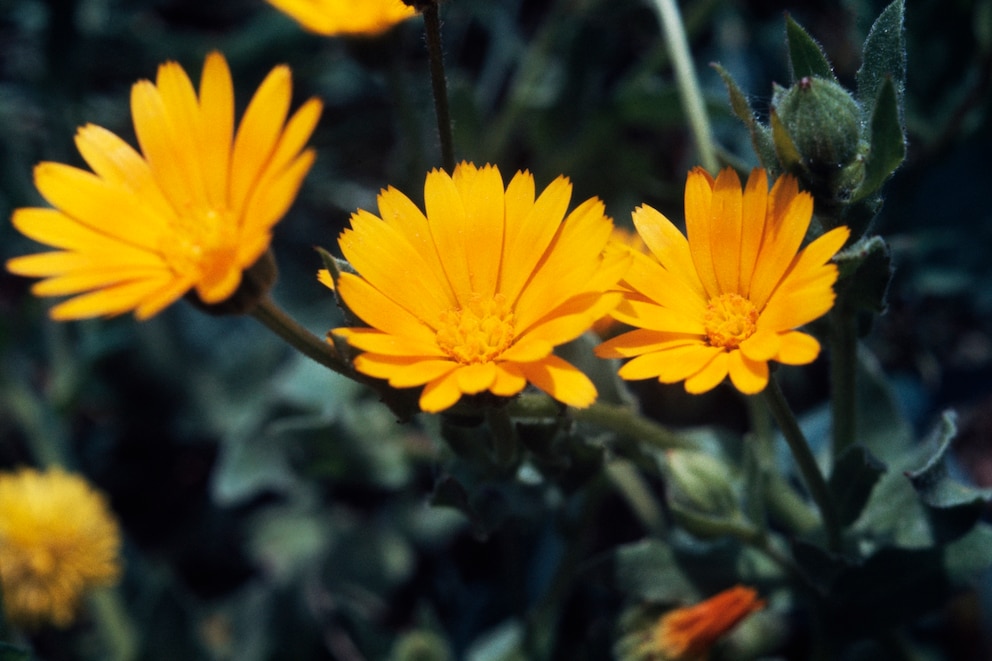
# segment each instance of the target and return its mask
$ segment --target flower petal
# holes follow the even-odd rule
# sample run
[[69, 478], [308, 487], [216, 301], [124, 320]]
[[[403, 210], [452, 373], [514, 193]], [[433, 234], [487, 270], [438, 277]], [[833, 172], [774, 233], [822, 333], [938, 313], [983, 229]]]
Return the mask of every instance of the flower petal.
[[528, 381], [557, 400], [569, 406], [584, 408], [590, 405], [595, 401], [597, 393], [594, 385], [584, 373], [569, 363], [553, 354], [540, 361], [518, 364], [518, 368]]
[[766, 387], [769, 376], [768, 364], [764, 361], [755, 361], [748, 358], [740, 351], [731, 351], [729, 355], [729, 375], [734, 386], [743, 394], [756, 394]]

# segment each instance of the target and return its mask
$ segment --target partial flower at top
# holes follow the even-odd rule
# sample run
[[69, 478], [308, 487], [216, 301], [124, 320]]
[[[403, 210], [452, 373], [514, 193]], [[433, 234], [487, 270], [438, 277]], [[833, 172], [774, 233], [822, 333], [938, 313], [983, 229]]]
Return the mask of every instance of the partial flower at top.
[[664, 383], [682, 382], [689, 393], [703, 393], [719, 385], [728, 375], [738, 391], [752, 395], [767, 386], [770, 360], [796, 365], [813, 362], [821, 350], [816, 338], [795, 329], [825, 314], [833, 305], [837, 267], [829, 262], [850, 236], [846, 226], [829, 231], [799, 251], [812, 217], [813, 201], [809, 194], [799, 192], [795, 177], [781, 176], [769, 192], [765, 170], [753, 170], [743, 191], [737, 173], [727, 168], [715, 179], [698, 167], [688, 175], [685, 194], [686, 237], [658, 211], [644, 204], [633, 212], [635, 226], [656, 259], [637, 255], [623, 283], [630, 291], [611, 315], [636, 328], [597, 346], [597, 355], [606, 358], [633, 358], [618, 371], [623, 379], [655, 378]]
[[57, 469], [42, 472], [32, 469], [22, 469], [15, 473], [0, 473], [0, 585], [5, 613], [8, 620], [22, 627], [34, 627], [49, 623], [59, 627], [68, 626], [74, 620], [79, 600], [90, 589], [114, 584], [120, 573], [120, 530], [103, 496], [92, 489], [84, 479]]
[[610, 242], [612, 224], [598, 198], [589, 199], [566, 216], [572, 187], [565, 177], [556, 178], [536, 199], [533, 175], [519, 171], [505, 188], [498, 168], [461, 163], [452, 175], [435, 169], [426, 176], [425, 193], [426, 216], [401, 192], [389, 187], [378, 196], [379, 217], [360, 209], [338, 241], [344, 256], [358, 274], [342, 273], [336, 285], [340, 298], [369, 328], [339, 328], [332, 331], [362, 353], [354, 359], [355, 370], [401, 388], [424, 386], [419, 405], [427, 412], [439, 412], [452, 406], [463, 396], [487, 392], [503, 398], [517, 394], [529, 383], [569, 406], [584, 407], [595, 401], [596, 388], [580, 370], [553, 354], [554, 347], [578, 337], [620, 300], [620, 293], [609, 293], [629, 265], [629, 252]]
[[291, 74], [286, 66], [275, 67], [257, 91], [235, 133], [234, 94], [230, 71], [223, 56], [215, 52], [206, 57], [198, 94], [183, 69], [172, 61], [159, 66], [156, 82], [140, 81], [132, 87], [131, 102], [134, 126], [141, 154], [113, 133], [92, 124], [79, 128], [75, 144], [93, 172], [46, 161], [35, 168], [35, 183], [42, 196], [56, 208], [18, 208], [11, 221], [23, 234], [60, 250], [8, 260], [7, 270], [20, 275], [48, 278], [34, 285], [32, 292], [40, 296], [77, 295], [51, 309], [52, 318], [62, 320], [115, 315], [131, 311], [141, 320], [152, 316], [191, 290], [208, 306], [228, 300], [242, 283], [242, 273], [266, 255], [273, 227], [288, 210], [314, 160], [314, 151], [304, 148], [321, 114], [321, 102], [311, 98], [287, 121], [291, 97]]
[[341, 35], [361, 35], [374, 36], [382, 33], [394, 25], [416, 14], [416, 10], [400, 0], [267, 0], [270, 4], [299, 22], [303, 28], [315, 33], [328, 36]]

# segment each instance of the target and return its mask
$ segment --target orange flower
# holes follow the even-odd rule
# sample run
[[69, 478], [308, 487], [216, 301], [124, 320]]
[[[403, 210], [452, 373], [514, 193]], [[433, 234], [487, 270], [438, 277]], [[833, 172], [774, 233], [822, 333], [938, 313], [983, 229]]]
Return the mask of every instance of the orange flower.
[[490, 393], [501, 398], [517, 394], [530, 383], [568, 406], [586, 407], [597, 397], [594, 385], [579, 369], [552, 353], [556, 346], [577, 338], [620, 300], [620, 293], [609, 293], [630, 263], [626, 249], [608, 248], [612, 225], [599, 199], [591, 198], [566, 215], [572, 185], [559, 176], [536, 198], [532, 174], [519, 171], [505, 187], [497, 167], [461, 163], [451, 175], [436, 169], [427, 175], [424, 191], [426, 214], [396, 188], [385, 189], [377, 199], [381, 218], [361, 209], [338, 239], [343, 255], [358, 274], [342, 273], [337, 283], [331, 283], [349, 309], [370, 327], [332, 330], [362, 353], [353, 360], [356, 371], [388, 381], [394, 388], [424, 387], [419, 404], [424, 411], [437, 412], [453, 406], [463, 394]]
[[759, 599], [754, 589], [738, 585], [719, 593], [708, 599], [692, 606], [677, 608], [664, 614], [655, 626], [653, 639], [647, 644], [666, 661], [693, 661], [706, 658], [711, 647], [739, 623], [750, 614], [764, 608], [765, 602]]
[[598, 346], [596, 354], [605, 358], [633, 358], [618, 370], [623, 379], [657, 378], [662, 384], [683, 381], [689, 393], [707, 392], [729, 376], [735, 387], [744, 394], [758, 393], [767, 386], [770, 360], [795, 365], [811, 363], [821, 350], [816, 338], [795, 329], [825, 314], [833, 305], [837, 267], [829, 261], [850, 236], [846, 226], [829, 231], [799, 251], [812, 217], [813, 201], [808, 193], [800, 193], [794, 176], [780, 176], [769, 193], [765, 170], [753, 170], [743, 191], [737, 173], [725, 168], [715, 180], [699, 167], [688, 174], [685, 195], [686, 237], [658, 211], [644, 204], [633, 212], [634, 224], [656, 259], [636, 254], [623, 283], [629, 290], [623, 303], [611, 313], [614, 318], [636, 328]]
[[215, 51], [206, 57], [198, 95], [184, 70], [175, 61], [160, 65], [156, 82], [140, 81], [132, 87], [131, 108], [141, 154], [112, 132], [92, 124], [81, 127], [76, 136], [76, 145], [93, 172], [58, 163], [40, 163], [35, 170], [35, 183], [43, 197], [56, 208], [24, 208], [16, 210], [11, 221], [24, 235], [60, 250], [13, 258], [6, 263], [10, 273], [45, 278], [31, 289], [38, 296], [75, 296], [51, 309], [51, 318], [62, 320], [114, 315], [132, 311], [138, 319], [148, 319], [192, 289], [203, 303], [210, 305], [228, 300], [242, 283], [242, 274], [267, 253], [272, 229], [290, 207], [316, 155], [304, 147], [321, 115], [322, 103], [312, 98], [287, 120], [292, 94], [290, 69], [279, 65], [267, 76], [249, 104], [235, 132], [235, 100], [231, 75], [224, 57]]
[[417, 11], [400, 0], [268, 0], [269, 3], [295, 20], [305, 29], [315, 33], [327, 36], [340, 35], [361, 35], [374, 36], [382, 33], [394, 25], [415, 15]]

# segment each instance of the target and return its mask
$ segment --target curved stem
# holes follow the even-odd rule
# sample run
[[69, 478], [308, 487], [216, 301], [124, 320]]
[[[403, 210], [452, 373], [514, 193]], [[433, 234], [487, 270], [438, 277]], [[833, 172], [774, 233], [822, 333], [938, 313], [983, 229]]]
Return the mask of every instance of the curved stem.
[[291, 317], [268, 296], [262, 298], [251, 312], [252, 316], [304, 355], [338, 373], [354, 379], [354, 373], [332, 345], [309, 331]]
[[839, 516], [825, 479], [818, 465], [806, 439], [776, 379], [772, 376], [762, 394], [779, 426], [796, 462], [809, 493], [819, 509], [827, 535], [829, 549], [836, 551], [841, 549], [841, 529]]
[[455, 162], [452, 129], [447, 90], [441, 36], [441, 29], [438, 2], [431, 2], [423, 10], [423, 16], [425, 28], [426, 44], [428, 49], [433, 93], [443, 167], [449, 174], [454, 172]]
[[708, 117], [688, 44], [683, 21], [675, 0], [654, 0], [654, 4], [659, 14], [669, 53], [672, 59], [683, 108], [687, 116], [699, 153], [700, 162], [705, 169], [714, 174], [718, 168], [718, 164]]

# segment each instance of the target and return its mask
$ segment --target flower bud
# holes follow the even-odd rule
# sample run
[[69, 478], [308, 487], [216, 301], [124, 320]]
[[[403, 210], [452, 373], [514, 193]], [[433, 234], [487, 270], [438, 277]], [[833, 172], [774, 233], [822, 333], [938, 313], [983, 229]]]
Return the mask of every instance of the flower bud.
[[817, 77], [811, 76], [802, 78], [790, 88], [776, 91], [773, 109], [806, 165], [812, 171], [835, 171], [854, 161], [859, 153], [861, 129], [861, 112], [856, 102], [846, 90], [835, 82]]
[[685, 451], [673, 451], [668, 454], [668, 470], [670, 493], [672, 500], [681, 505], [688, 506], [697, 512], [717, 516], [732, 516], [739, 511], [735, 494], [731, 482], [730, 472], [726, 464], [714, 457], [701, 452]]

